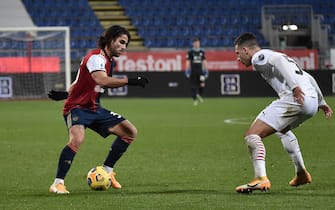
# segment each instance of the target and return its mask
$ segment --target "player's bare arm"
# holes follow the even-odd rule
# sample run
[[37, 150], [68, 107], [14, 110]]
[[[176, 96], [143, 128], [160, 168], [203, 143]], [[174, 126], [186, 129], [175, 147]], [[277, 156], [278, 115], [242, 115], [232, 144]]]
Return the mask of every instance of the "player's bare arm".
[[125, 85], [140, 86], [144, 88], [149, 82], [150, 81], [146, 78], [141, 76], [137, 76], [136, 78], [121, 78], [109, 77], [105, 71], [96, 71], [91, 74], [91, 75], [94, 81], [99, 85], [103, 87], [115, 88], [125, 86]]
[[128, 78], [119, 78], [109, 77], [105, 71], [96, 71], [91, 74], [91, 75], [93, 79], [96, 83], [97, 84], [103, 87], [115, 88], [120, 87], [127, 85], [128, 81]]

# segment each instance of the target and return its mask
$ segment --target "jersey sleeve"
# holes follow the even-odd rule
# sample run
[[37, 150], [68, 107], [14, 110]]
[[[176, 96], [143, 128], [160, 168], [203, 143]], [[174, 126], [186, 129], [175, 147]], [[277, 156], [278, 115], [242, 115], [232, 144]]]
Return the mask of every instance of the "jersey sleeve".
[[91, 73], [95, 71], [106, 71], [105, 65], [106, 63], [106, 61], [102, 56], [98, 55], [92, 55], [88, 60], [86, 65], [89, 72]]
[[322, 93], [321, 88], [320, 90], [319, 86], [316, 81], [311, 75], [306, 72], [304, 72], [308, 77], [311, 83], [314, 87], [317, 92], [318, 96], [318, 103], [319, 107], [321, 105], [325, 105], [326, 103], [326, 102]]

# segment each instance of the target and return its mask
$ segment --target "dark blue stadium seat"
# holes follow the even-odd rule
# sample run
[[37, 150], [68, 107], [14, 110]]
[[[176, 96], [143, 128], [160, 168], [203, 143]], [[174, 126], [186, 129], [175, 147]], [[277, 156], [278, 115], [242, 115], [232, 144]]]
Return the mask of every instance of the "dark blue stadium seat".
[[[233, 0], [220, 1], [216, 0], [194, 0], [190, 1], [170, 0], [118, 0], [119, 4], [125, 8], [126, 15], [130, 17], [132, 23], [138, 30], [138, 34], [143, 37], [145, 46], [150, 47], [189, 47], [191, 39], [195, 36], [200, 36], [204, 47], [208, 46], [213, 47], [232, 47], [232, 40], [240, 33], [248, 31], [256, 33], [263, 45], [268, 44], [259, 32], [261, 25], [261, 10], [263, 5], [296, 4], [300, 4], [311, 5], [315, 14], [324, 14], [324, 19], [322, 23], [331, 25], [330, 29], [331, 37], [335, 37], [335, 2], [332, 0], [326, 0], [322, 1], [316, 0]], [[87, 47], [93, 46], [92, 37], [97, 37], [103, 30], [97, 18], [89, 5], [87, 0], [56, 0], [22, 0], [36, 25], [41, 26], [71, 26], [71, 37], [73, 50], [77, 50], [74, 55], [81, 56], [80, 51], [85, 51]], [[296, 15], [295, 21], [299, 24], [308, 24], [308, 18], [300, 13]], [[277, 17], [274, 21], [279, 24], [286, 21], [285, 15]]]
[[[88, 49], [96, 46], [96, 40], [98, 36], [102, 33], [103, 29], [97, 17], [96, 17], [87, 0], [78, 0], [74, 1], [64, 0], [22, 0], [28, 12], [31, 16], [34, 22], [38, 26], [70, 26], [71, 44], [71, 51], [75, 51], [75, 53], [71, 53], [74, 57], [71, 58], [77, 59], [81, 57]], [[62, 47], [59, 43], [55, 42], [50, 44], [57, 48]], [[38, 47], [38, 43], [34, 43], [34, 46]]]

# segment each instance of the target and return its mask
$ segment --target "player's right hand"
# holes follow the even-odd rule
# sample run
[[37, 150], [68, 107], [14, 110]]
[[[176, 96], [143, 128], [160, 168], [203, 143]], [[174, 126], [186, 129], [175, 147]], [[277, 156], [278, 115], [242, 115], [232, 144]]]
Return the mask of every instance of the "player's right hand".
[[206, 69], [204, 69], [203, 72], [203, 74], [205, 77], [207, 79], [209, 75], [209, 71]]
[[48, 97], [53, 100], [58, 101], [66, 99], [68, 96], [68, 92], [64, 91], [60, 91], [50, 90], [48, 94]]
[[328, 119], [332, 116], [333, 112], [333, 111], [329, 105], [325, 104], [324, 105], [320, 105], [318, 108], [322, 110], [323, 110], [323, 111], [325, 115], [326, 119]]
[[145, 77], [139, 76], [135, 78], [128, 78], [128, 85], [136, 86], [140, 86], [144, 88], [149, 82], [149, 80]]

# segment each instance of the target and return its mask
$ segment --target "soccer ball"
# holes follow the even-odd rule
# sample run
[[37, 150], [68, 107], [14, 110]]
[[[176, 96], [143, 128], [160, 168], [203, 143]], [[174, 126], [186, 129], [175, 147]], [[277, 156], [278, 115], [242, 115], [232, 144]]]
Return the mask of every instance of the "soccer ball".
[[96, 166], [89, 171], [87, 175], [87, 182], [90, 188], [94, 190], [105, 190], [111, 187], [111, 178], [110, 176], [105, 169], [101, 166]]

